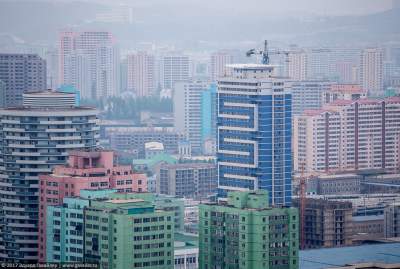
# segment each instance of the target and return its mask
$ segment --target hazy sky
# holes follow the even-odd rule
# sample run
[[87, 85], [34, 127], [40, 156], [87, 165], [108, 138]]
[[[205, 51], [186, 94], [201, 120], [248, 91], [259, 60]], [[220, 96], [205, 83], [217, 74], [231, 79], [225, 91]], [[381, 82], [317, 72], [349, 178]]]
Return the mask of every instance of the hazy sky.
[[209, 9], [220, 10], [232, 9], [233, 10], [246, 10], [249, 12], [259, 12], [263, 11], [267, 14], [304, 15], [314, 14], [323, 15], [341, 15], [374, 13], [388, 9], [392, 7], [392, 1], [400, 2], [400, 0], [0, 0], [0, 4], [5, 1], [24, 1], [37, 2], [41, 1], [58, 2], [90, 2], [110, 5], [125, 4], [133, 6], [143, 6], [155, 8], [165, 5], [178, 7], [183, 6], [196, 8], [197, 6], [206, 7]]
[[257, 11], [264, 10], [268, 13], [275, 13], [294, 14], [298, 12], [303, 14], [336, 15], [361, 14], [373, 13], [391, 8], [392, 0], [134, 0], [136, 1], [128, 0], [86, 0], [86, 1], [106, 3], [110, 4], [121, 3], [125, 3], [131, 5], [141, 5], [150, 6], [159, 4], [166, 5], [176, 5], [177, 7], [180, 5], [191, 5], [195, 7], [199, 5], [204, 6], [208, 6], [209, 9], [218, 9], [222, 8], [229, 9], [245, 9], [249, 11]]

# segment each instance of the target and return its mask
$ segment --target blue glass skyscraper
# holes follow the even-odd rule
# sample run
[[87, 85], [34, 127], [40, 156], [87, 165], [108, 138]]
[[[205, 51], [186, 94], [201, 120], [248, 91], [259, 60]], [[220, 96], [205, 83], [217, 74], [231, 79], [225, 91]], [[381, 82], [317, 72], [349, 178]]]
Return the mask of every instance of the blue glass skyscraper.
[[218, 81], [217, 157], [219, 182], [218, 193], [220, 199], [225, 198], [228, 191], [265, 189], [269, 191], [271, 205], [291, 205], [291, 179], [292, 175], [291, 150], [291, 120], [292, 116], [291, 109], [291, 87], [287, 79], [273, 76], [273, 66], [261, 64], [241, 64], [229, 66], [233, 69], [231, 77], [225, 77]]

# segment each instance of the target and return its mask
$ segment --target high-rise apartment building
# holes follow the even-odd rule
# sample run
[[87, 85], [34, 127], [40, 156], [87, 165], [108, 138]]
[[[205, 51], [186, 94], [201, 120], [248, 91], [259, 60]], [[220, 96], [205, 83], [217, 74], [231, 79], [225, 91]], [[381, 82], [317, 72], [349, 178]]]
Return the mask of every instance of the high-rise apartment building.
[[368, 97], [367, 96], [367, 91], [361, 88], [359, 85], [355, 84], [333, 84], [329, 89], [323, 92], [322, 100], [322, 105], [329, 103], [331, 103], [337, 100], [355, 100]]
[[156, 87], [155, 66], [155, 61], [154, 56], [149, 54], [146, 52], [136, 52], [138, 53], [127, 55], [127, 90], [135, 94], [135, 96], [141, 97], [146, 96], [150, 96], [155, 94]]
[[210, 69], [211, 81], [216, 82], [219, 78], [229, 74], [230, 70], [230, 69], [226, 66], [233, 63], [233, 55], [232, 55], [228, 52], [224, 51], [220, 51], [211, 54], [210, 67]]
[[[47, 88], [50, 89], [55, 89], [59, 87], [59, 76], [59, 54], [57, 49], [50, 49], [46, 51], [45, 55], [47, 74]], [[34, 89], [37, 90], [39, 89]]]
[[120, 58], [119, 51], [117, 47], [112, 45], [98, 47], [96, 53], [96, 81], [95, 98], [101, 98], [115, 96], [119, 94], [120, 88], [120, 75], [119, 71], [120, 65]]
[[157, 210], [151, 202], [141, 199], [125, 199], [111, 199], [103, 201], [92, 201], [90, 206], [85, 210], [84, 247], [84, 256], [85, 262], [91, 262], [100, 264], [100, 268], [120, 269], [131, 268], [172, 268], [174, 259], [174, 227], [173, 212]]
[[165, 55], [161, 57], [160, 62], [160, 83], [164, 89], [173, 89], [176, 82], [181, 81], [188, 81], [191, 76], [191, 62], [189, 56], [184, 55], [180, 54], [171, 54], [169, 55]]
[[283, 268], [292, 269], [299, 268], [299, 240], [298, 213], [297, 209], [288, 207], [269, 207], [267, 191], [258, 191], [254, 192], [229, 192], [227, 204], [217, 204], [207, 203], [199, 205], [199, 269], [220, 268], [237, 268], [250, 269], [254, 268], [273, 269]]
[[64, 75], [64, 82], [63, 80], [64, 85], [72, 86], [79, 90], [82, 97], [86, 99], [92, 98], [93, 94], [93, 79], [92, 74], [90, 70], [90, 63], [89, 56], [76, 52], [69, 54], [64, 57], [64, 64], [65, 68]]
[[361, 59], [360, 72], [360, 83], [364, 89], [368, 90], [369, 95], [376, 96], [383, 96], [383, 50], [379, 48], [367, 48], [362, 51]]
[[320, 171], [366, 169], [397, 169], [399, 165], [400, 131], [400, 97], [395, 97], [382, 99], [337, 100], [317, 110], [307, 110], [301, 115], [294, 118], [294, 128], [293, 132], [294, 140], [293, 151], [294, 169], [299, 172], [303, 170], [307, 172]]
[[0, 93], [0, 107], [8, 107], [21, 106], [23, 98], [22, 97], [23, 93], [29, 91], [40, 91], [46, 89], [46, 61], [35, 54], [6, 54], [0, 53], [0, 79], [4, 84], [3, 88], [0, 87], [1, 92]]
[[331, 50], [326, 48], [319, 48], [317, 49], [313, 49], [307, 50], [307, 78], [310, 79], [314, 79], [325, 80], [330, 79], [332, 75], [330, 71], [330, 66]]
[[[60, 106], [55, 107], [42, 105], [35, 105], [32, 98], [29, 107], [15, 107], [0, 110], [0, 120], [1, 124], [0, 131], [1, 141], [0, 150], [0, 168], [2, 176], [0, 182], [1, 220], [0, 235], [0, 260], [14, 262], [38, 262], [38, 237], [39, 183], [38, 174], [50, 173], [55, 165], [64, 164], [70, 150], [97, 148], [99, 137], [97, 123], [97, 116], [98, 112], [95, 108], [71, 106], [69, 100], [64, 107]], [[36, 98], [40, 102], [43, 98]]]
[[202, 92], [201, 101], [201, 139], [203, 147], [203, 154], [210, 155], [216, 155], [217, 121], [217, 85], [212, 83], [206, 91]]
[[308, 78], [307, 69], [308, 69], [307, 58], [307, 54], [305, 51], [301, 50], [297, 50], [290, 53], [289, 52], [288, 59], [288, 76], [290, 79], [298, 81], [305, 80]]
[[320, 108], [323, 104], [323, 93], [329, 90], [333, 83], [328, 81], [320, 80], [307, 80], [303, 81], [294, 81], [292, 85], [292, 111], [293, 115], [300, 115], [304, 110], [309, 109], [316, 109]]
[[55, 262], [59, 263], [78, 262], [82, 263], [84, 260], [84, 232], [85, 224], [84, 217], [85, 209], [90, 206], [91, 201], [97, 199], [102, 199], [106, 198], [112, 193], [116, 191], [111, 189], [100, 189], [96, 190], [81, 190], [79, 195], [75, 197], [65, 197], [61, 199], [59, 203], [47, 206], [44, 216], [45, 223], [44, 227], [45, 241], [40, 243], [44, 246], [45, 259], [40, 259], [40, 262]]
[[219, 179], [218, 191], [221, 198], [226, 197], [228, 191], [265, 189], [270, 193], [270, 203], [274, 205], [290, 205], [291, 199], [291, 121], [292, 115], [291, 108], [292, 104], [291, 85], [286, 79], [273, 76], [273, 66], [258, 64], [239, 64], [230, 66], [233, 70], [231, 77], [225, 77], [218, 81], [218, 120], [217, 127], [218, 137], [217, 155]]
[[56, 166], [50, 174], [39, 175], [39, 194], [40, 198], [39, 205], [39, 261], [46, 262], [46, 244], [46, 209], [48, 205], [61, 205], [64, 197], [71, 197], [78, 196], [82, 188], [87, 190], [92, 189], [96, 190], [101, 189], [114, 189], [120, 192], [147, 192], [146, 175], [144, 174], [135, 173], [130, 166], [117, 165], [113, 151], [101, 151], [98, 150], [94, 151], [70, 151], [67, 165]]
[[330, 50], [331, 57], [330, 58], [330, 71], [332, 79], [339, 83], [348, 84], [354, 84], [359, 82], [359, 72], [361, 56], [361, 49], [353, 47], [331, 47]]
[[157, 180], [156, 189], [157, 193], [189, 198], [205, 198], [210, 195], [214, 195], [216, 193], [217, 185], [217, 172], [215, 164], [207, 163], [182, 163], [180, 164], [162, 164], [157, 170]]
[[114, 39], [111, 33], [98, 31], [76, 32], [66, 31], [60, 33], [59, 52], [59, 73], [60, 83], [73, 86], [81, 91], [81, 95], [85, 98], [102, 98], [116, 95], [119, 90], [119, 52], [115, 45]]
[[175, 130], [184, 134], [186, 139], [190, 142], [192, 154], [198, 154], [202, 152], [202, 132], [201, 128], [202, 118], [202, 94], [208, 90], [209, 84], [203, 81], [195, 81], [191, 82], [179, 82], [175, 83], [173, 100], [174, 106], [174, 124]]

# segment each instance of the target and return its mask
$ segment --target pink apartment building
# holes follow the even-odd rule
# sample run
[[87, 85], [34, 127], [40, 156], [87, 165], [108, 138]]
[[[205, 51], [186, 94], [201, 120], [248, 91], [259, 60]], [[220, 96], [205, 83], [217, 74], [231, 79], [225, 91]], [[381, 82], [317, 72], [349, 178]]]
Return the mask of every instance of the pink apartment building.
[[46, 262], [46, 229], [46, 209], [48, 205], [60, 205], [64, 197], [79, 196], [81, 189], [116, 189], [120, 192], [147, 192], [147, 179], [145, 174], [136, 173], [132, 170], [130, 165], [117, 165], [115, 162], [115, 156], [113, 151], [74, 151], [69, 153], [69, 159], [66, 165], [54, 167], [52, 174], [39, 176], [39, 180], [40, 184], [39, 189], [40, 193], [39, 210], [39, 262]]

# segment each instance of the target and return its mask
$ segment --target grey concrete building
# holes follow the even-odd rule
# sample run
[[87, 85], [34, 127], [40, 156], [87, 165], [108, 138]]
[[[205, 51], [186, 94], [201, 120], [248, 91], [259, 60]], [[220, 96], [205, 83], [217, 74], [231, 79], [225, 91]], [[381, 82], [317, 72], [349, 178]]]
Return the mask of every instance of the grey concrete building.
[[180, 163], [182, 164], [162, 165], [158, 168], [157, 175], [157, 183], [156, 187], [157, 193], [189, 198], [203, 198], [216, 193], [217, 183], [217, 173], [215, 164], [207, 163]]
[[322, 80], [308, 80], [306, 81], [297, 81], [293, 82], [292, 87], [292, 112], [294, 116], [302, 114], [303, 111], [307, 109], [319, 109], [323, 104], [323, 93], [329, 90], [332, 84], [333, 83], [328, 81]]
[[400, 237], [400, 203], [397, 202], [392, 204], [385, 208], [384, 213], [384, 233], [385, 237]]
[[8, 54], [0, 53], [0, 81], [4, 81], [5, 85], [4, 89], [0, 86], [1, 93], [0, 91], [0, 107], [9, 107], [22, 105], [22, 95], [24, 92], [33, 90], [37, 91], [46, 89], [46, 61], [35, 54]]
[[174, 128], [168, 127], [107, 127], [105, 131], [105, 136], [110, 140], [110, 144], [113, 149], [120, 151], [124, 151], [139, 150], [139, 158], [144, 158], [145, 143], [150, 142], [161, 142], [164, 146], [165, 152], [169, 153], [174, 154], [178, 152], [178, 142], [184, 138], [183, 134], [176, 132]]

